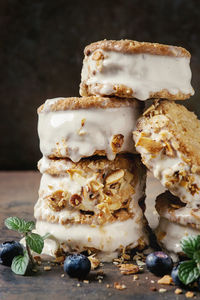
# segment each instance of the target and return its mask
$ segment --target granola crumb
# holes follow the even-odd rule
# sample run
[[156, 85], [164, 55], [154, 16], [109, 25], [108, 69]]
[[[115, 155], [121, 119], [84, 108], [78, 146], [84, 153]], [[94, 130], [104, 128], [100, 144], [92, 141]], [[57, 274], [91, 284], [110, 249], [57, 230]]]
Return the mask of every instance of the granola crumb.
[[153, 286], [149, 288], [151, 289], [149, 290], [153, 291], [157, 291], [157, 288], [154, 286]]
[[54, 261], [54, 263], [60, 263], [64, 262], [65, 258], [65, 256], [58, 256], [60, 257], [56, 257]]
[[106, 287], [109, 288], [110, 288], [110, 284], [106, 284]]
[[61, 274], [61, 278], [63, 278], [65, 275], [66, 274]]
[[89, 280], [83, 280], [84, 283], [89, 284]]
[[51, 266], [44, 266], [44, 271], [50, 271], [51, 270]]
[[38, 270], [34, 268], [34, 269], [31, 270], [36, 273]]
[[138, 280], [139, 279], [138, 275], [134, 275], [133, 277], [133, 281]]
[[121, 274], [126, 275], [135, 274], [139, 272], [139, 267], [137, 265], [131, 264], [122, 264], [118, 265], [118, 266], [121, 272]]
[[98, 282], [101, 283], [102, 283], [102, 279], [99, 279]]
[[118, 290], [122, 290], [126, 289], [126, 285], [125, 284], [121, 284], [118, 282], [114, 282], [114, 288]]
[[195, 292], [188, 291], [188, 293], [187, 291], [185, 295], [186, 297], [187, 298], [193, 298], [195, 294], [193, 293]]
[[93, 270], [99, 267], [100, 263], [100, 261], [95, 257], [93, 256], [95, 255], [92, 255], [87, 258], [90, 260], [91, 264], [91, 270]]
[[80, 283], [77, 283], [77, 287], [80, 287], [81, 286]]
[[175, 288], [177, 289], [173, 292], [178, 295], [181, 294], [182, 294], [182, 289], [178, 288]]
[[113, 261], [114, 266], [115, 265], [119, 265], [119, 262]]
[[155, 283], [155, 281], [153, 280], [151, 280], [151, 283]]
[[159, 293], [163, 293], [167, 292], [167, 289], [161, 288], [159, 289]]
[[169, 285], [172, 284], [173, 281], [171, 276], [167, 275], [164, 276], [156, 282], [159, 284]]

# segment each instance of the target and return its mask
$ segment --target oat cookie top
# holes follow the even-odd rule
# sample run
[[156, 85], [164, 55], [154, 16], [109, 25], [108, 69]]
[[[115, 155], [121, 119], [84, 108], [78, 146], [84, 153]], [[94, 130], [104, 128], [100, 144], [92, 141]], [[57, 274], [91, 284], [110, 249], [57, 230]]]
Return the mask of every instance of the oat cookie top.
[[80, 109], [97, 108], [105, 109], [108, 108], [112, 108], [125, 107], [132, 106], [139, 107], [141, 106], [141, 102], [137, 100], [131, 99], [121, 99], [116, 97], [112, 97], [88, 96], [90, 97], [84, 96], [86, 97], [76, 97], [62, 98], [62, 97], [51, 99], [46, 100], [45, 103], [41, 105], [38, 109], [38, 113], [48, 112], [50, 111], [54, 112], [55, 111], [76, 110]]
[[133, 54], [146, 53], [154, 55], [172, 56], [177, 57], [191, 57], [190, 53], [185, 49], [181, 47], [161, 44], [157, 43], [144, 42], [140, 42], [131, 40], [124, 39], [126, 40], [106, 40], [106, 39], [101, 41], [95, 42], [85, 47], [84, 53], [87, 57], [88, 56], [93, 52], [98, 49], [101, 49], [107, 51], [112, 51]]

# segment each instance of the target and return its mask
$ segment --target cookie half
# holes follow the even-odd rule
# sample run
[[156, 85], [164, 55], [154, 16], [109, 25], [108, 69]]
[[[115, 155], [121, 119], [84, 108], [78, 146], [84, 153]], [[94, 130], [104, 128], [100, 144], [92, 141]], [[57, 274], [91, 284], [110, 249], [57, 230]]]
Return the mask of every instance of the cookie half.
[[184, 106], [168, 101], [161, 101], [159, 102], [155, 102], [143, 115], [138, 121], [137, 130], [133, 133], [137, 151], [141, 154], [143, 162], [146, 166], [162, 184], [165, 187], [182, 201], [186, 203], [190, 203], [194, 206], [200, 204], [200, 127], [200, 123], [195, 114], [187, 110]]
[[135, 128], [136, 122], [138, 118], [141, 114], [143, 109], [143, 105], [140, 101], [134, 100], [123, 100], [115, 98], [91, 97], [85, 97], [79, 98], [74, 97], [70, 98], [59, 98], [48, 100], [38, 109], [39, 120], [38, 125], [38, 131], [40, 142], [40, 148], [43, 155], [52, 158], [68, 158], [77, 163], [81, 158], [95, 155], [106, 155], [108, 159], [113, 160], [117, 153], [126, 152], [135, 153], [134, 144], [132, 137], [132, 132]]
[[190, 54], [188, 51], [181, 47], [172, 46], [155, 43], [141, 42], [126, 40], [104, 40], [88, 45], [84, 51], [85, 57], [83, 63], [80, 88], [80, 93], [82, 96], [97, 95], [105, 96], [107, 95], [112, 96], [113, 95], [127, 98], [135, 98], [141, 100], [146, 100], [150, 98], [163, 98], [171, 100], [183, 100], [188, 98], [195, 93], [191, 85]]
[[182, 238], [187, 236], [194, 235], [200, 235], [200, 209], [196, 208], [192, 208], [188, 207], [182, 203], [179, 199], [168, 192], [165, 192], [157, 197], [156, 202], [156, 208], [160, 217], [159, 224], [155, 231], [157, 239], [161, 246], [167, 250], [172, 253], [176, 253], [181, 254], [181, 249], [180, 242]]
[[43, 235], [48, 231], [52, 236], [45, 241], [46, 246], [44, 252], [52, 255], [56, 255], [56, 251], [60, 248], [67, 248], [67, 251], [82, 251], [92, 249], [101, 256], [103, 260], [116, 257], [120, 252], [120, 246], [131, 249], [137, 247], [141, 249], [147, 245], [148, 241], [145, 230], [146, 225], [142, 210], [139, 205], [139, 202], [144, 200], [145, 180], [146, 173], [138, 155], [118, 155], [114, 161], [110, 161], [104, 157], [95, 157], [87, 159], [83, 159], [79, 162], [75, 164], [69, 160], [51, 160], [46, 158], [39, 162], [39, 169], [43, 173], [39, 191], [39, 199], [34, 208], [34, 215], [36, 219], [36, 229], [38, 233]]

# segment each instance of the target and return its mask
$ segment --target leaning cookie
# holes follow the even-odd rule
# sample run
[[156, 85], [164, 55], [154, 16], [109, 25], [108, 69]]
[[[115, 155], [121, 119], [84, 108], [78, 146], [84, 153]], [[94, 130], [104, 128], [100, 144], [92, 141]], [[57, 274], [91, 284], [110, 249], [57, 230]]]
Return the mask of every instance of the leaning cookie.
[[187, 110], [184, 106], [168, 101], [161, 101], [159, 102], [155, 102], [143, 115], [138, 121], [137, 130], [133, 133], [137, 151], [141, 154], [143, 162], [146, 166], [162, 184], [165, 187], [182, 201], [186, 203], [190, 203], [194, 206], [200, 203], [200, 147], [200, 123], [195, 114]]
[[104, 157], [95, 157], [84, 159], [77, 163], [74, 163], [68, 159], [60, 159], [55, 160], [44, 158], [39, 162], [39, 170], [43, 173], [39, 191], [39, 199], [35, 206], [34, 213], [36, 220], [36, 230], [39, 234], [44, 235], [48, 232], [52, 235], [45, 242], [44, 253], [56, 256], [57, 250], [62, 249], [65, 251], [82, 251], [89, 250], [97, 254], [101, 260], [111, 260], [119, 255], [122, 249], [126, 250], [136, 248], [143, 249], [148, 243], [148, 239], [145, 231], [146, 223], [139, 202], [143, 200], [145, 187], [145, 169], [140, 160], [139, 155], [118, 155], [114, 161], [110, 161]]
[[70, 98], [59, 98], [48, 100], [38, 109], [39, 120], [38, 125], [38, 131], [40, 142], [40, 148], [43, 155], [52, 158], [56, 157], [61, 158], [68, 158], [77, 163], [81, 158], [95, 155], [105, 155], [112, 161], [118, 153], [124, 152], [135, 153], [134, 144], [132, 137], [132, 132], [135, 128], [138, 117], [142, 115], [143, 105], [140, 101], [127, 99], [123, 100], [115, 98], [91, 97], [72, 97]]
[[173, 254], [181, 254], [181, 249], [180, 242], [182, 238], [187, 236], [194, 235], [200, 235], [200, 210], [198, 209], [190, 208], [184, 205], [179, 199], [168, 192], [165, 192], [157, 197], [156, 202], [156, 208], [160, 217], [159, 224], [155, 231], [156, 236], [158, 241], [161, 246], [169, 252]]
[[103, 40], [89, 45], [85, 48], [83, 65], [81, 77], [80, 92], [82, 96], [94, 95], [109, 96], [113, 95], [121, 97], [135, 98], [141, 100], [146, 100], [150, 98], [163, 98], [171, 100], [183, 100], [189, 98], [194, 92], [190, 82], [191, 81], [190, 58], [190, 53], [185, 49], [180, 47], [144, 42], [140, 42], [128, 40], [121, 40], [117, 41], [111, 40]]

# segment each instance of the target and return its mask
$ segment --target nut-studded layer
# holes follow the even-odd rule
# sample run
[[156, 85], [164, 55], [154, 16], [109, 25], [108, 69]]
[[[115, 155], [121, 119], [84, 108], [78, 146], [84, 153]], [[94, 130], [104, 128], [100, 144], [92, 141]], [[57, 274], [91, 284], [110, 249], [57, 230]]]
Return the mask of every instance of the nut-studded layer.
[[136, 216], [140, 223], [143, 217], [141, 209], [138, 205], [138, 201], [144, 197], [145, 179], [145, 169], [142, 164], [138, 155], [118, 155], [114, 161], [110, 161], [105, 158], [95, 157], [88, 159], [84, 159], [76, 164], [68, 160], [50, 160], [43, 158], [39, 163], [39, 169], [43, 174], [39, 191], [39, 199], [35, 207], [35, 215], [36, 219], [57, 223], [66, 224], [71, 223], [94, 224], [103, 224], [109, 222], [113, 222], [117, 220], [123, 221]]
[[83, 96], [96, 95], [107, 96], [105, 95], [129, 98], [135, 98], [141, 100], [146, 100], [150, 98], [166, 98], [170, 100], [183, 100], [189, 98], [194, 92], [190, 83], [191, 79], [190, 60], [190, 53], [184, 48], [153, 43], [138, 42], [129, 40], [113, 41], [104, 40], [99, 42], [94, 43], [86, 47], [84, 52], [85, 56], [83, 66], [81, 78], [80, 93]]
[[190, 203], [194, 206], [199, 204], [200, 194], [200, 123], [195, 114], [187, 110], [184, 106], [168, 101], [162, 101], [158, 102], [155, 102], [143, 115], [138, 121], [137, 129], [134, 133], [134, 139], [136, 143], [136, 149], [141, 154], [143, 163], [151, 170], [156, 178], [160, 180], [162, 184], [172, 193], [180, 198], [180, 200], [186, 203]]
[[134, 143], [132, 139], [132, 132], [135, 128], [136, 121], [141, 114], [144, 106], [138, 100], [128, 100], [124, 101], [115, 98], [111, 99], [99, 97], [87, 97], [83, 98], [59, 98], [48, 100], [38, 109], [39, 117], [38, 130], [40, 141], [40, 148], [43, 155], [52, 158], [68, 158], [77, 163], [82, 157], [89, 157], [93, 155], [105, 155], [111, 160], [115, 159], [116, 154], [125, 152], [134, 153]]
[[196, 208], [191, 208], [181, 202], [178, 198], [174, 196], [169, 192], [165, 192], [157, 197], [156, 202], [156, 208], [160, 216], [159, 224], [155, 231], [157, 239], [161, 246], [170, 252], [177, 253], [181, 254], [180, 240], [184, 237], [191, 235], [200, 235], [200, 209]]

